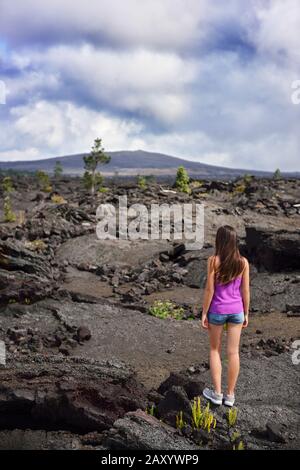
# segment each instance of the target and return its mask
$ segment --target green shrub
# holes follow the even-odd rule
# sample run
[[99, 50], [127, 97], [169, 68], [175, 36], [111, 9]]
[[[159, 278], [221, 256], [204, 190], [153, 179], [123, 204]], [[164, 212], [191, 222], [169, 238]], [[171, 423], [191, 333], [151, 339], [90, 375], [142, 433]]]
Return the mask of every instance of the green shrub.
[[192, 406], [192, 423], [193, 427], [197, 429], [201, 428], [208, 431], [210, 434], [211, 427], [216, 428], [216, 420], [214, 416], [210, 411], [210, 406], [209, 401], [204, 409], [201, 408], [201, 400], [199, 396], [194, 398]]
[[181, 410], [176, 416], [176, 428], [179, 429], [183, 429], [183, 427], [185, 427], [187, 423], [183, 420], [183, 414]]
[[137, 184], [140, 189], [146, 189], [147, 186], [146, 179], [144, 176], [138, 176], [137, 180]]
[[98, 164], [106, 164], [110, 162], [111, 157], [105, 154], [102, 144], [102, 139], [96, 138], [92, 147], [91, 152], [83, 157], [84, 163], [85, 172], [84, 177], [84, 184], [86, 189], [90, 189], [92, 196], [95, 192], [103, 182], [103, 178], [101, 174], [96, 171]]
[[175, 187], [180, 191], [186, 193], [190, 193], [191, 191], [189, 186], [189, 182], [190, 180], [186, 170], [183, 166], [179, 166], [177, 171], [175, 183]]
[[279, 168], [277, 168], [274, 173], [273, 175], [273, 179], [280, 179], [281, 177], [281, 172]]
[[239, 193], [244, 193], [246, 188], [246, 185], [242, 183], [242, 184], [237, 185], [234, 189], [234, 193], [241, 194]]
[[169, 300], [165, 301], [156, 300], [150, 308], [149, 310], [150, 314], [156, 317], [164, 319], [165, 318], [171, 317], [177, 319], [182, 319], [184, 313], [184, 309], [182, 307], [178, 307], [173, 303]]
[[6, 193], [10, 193], [14, 190], [12, 181], [11, 177], [7, 176], [3, 178], [2, 183], [2, 187], [4, 192]]
[[39, 185], [42, 191], [47, 192], [49, 192], [48, 193], [52, 191], [52, 186], [51, 188], [49, 177], [44, 171], [40, 170], [39, 169], [36, 173], [36, 176], [38, 180]]
[[98, 190], [98, 192], [103, 193], [105, 193], [109, 191], [109, 188], [105, 187], [100, 187]]
[[247, 174], [246, 173], [243, 177], [243, 181], [245, 185], [246, 185], [250, 184], [253, 178], [253, 175]]
[[193, 189], [202, 187], [203, 185], [203, 181], [199, 180], [195, 180], [190, 183], [190, 187]]
[[103, 176], [99, 172], [95, 172], [93, 176], [91, 172], [85, 171], [83, 178], [83, 182], [85, 189], [90, 190], [91, 190], [93, 194], [95, 191], [101, 192], [105, 192], [106, 191], [101, 191], [104, 180]]
[[152, 405], [149, 409], [147, 405], [145, 412], [146, 412], [146, 414], [152, 415], [150, 416], [155, 416], [155, 405]]
[[59, 204], [63, 204], [67, 202], [63, 197], [64, 196], [62, 196], [58, 194], [54, 194], [53, 196], [52, 194], [51, 201], [54, 203]]
[[229, 427], [231, 427], [235, 426], [236, 422], [237, 422], [237, 418], [238, 410], [236, 407], [231, 407], [233, 408], [230, 408], [227, 415], [227, 419]]
[[240, 442], [236, 445], [233, 445], [233, 450], [245, 450], [245, 447], [243, 441], [238, 441]]
[[11, 201], [9, 196], [8, 195], [4, 197], [4, 221], [7, 222], [15, 222], [16, 220], [16, 216], [12, 209], [11, 205]]
[[56, 161], [54, 169], [54, 175], [55, 179], [59, 179], [61, 176], [63, 172], [63, 168], [61, 163], [60, 161]]

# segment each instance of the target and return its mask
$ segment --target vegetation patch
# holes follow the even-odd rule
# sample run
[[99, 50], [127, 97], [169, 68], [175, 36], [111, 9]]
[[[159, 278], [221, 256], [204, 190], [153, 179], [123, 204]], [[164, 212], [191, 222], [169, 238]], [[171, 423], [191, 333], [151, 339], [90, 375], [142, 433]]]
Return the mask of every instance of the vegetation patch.
[[150, 314], [156, 317], [164, 319], [165, 318], [174, 318], [178, 320], [182, 319], [184, 314], [184, 309], [183, 307], [179, 307], [175, 304], [172, 302], [168, 300], [166, 301], [156, 300], [150, 308], [149, 311]]

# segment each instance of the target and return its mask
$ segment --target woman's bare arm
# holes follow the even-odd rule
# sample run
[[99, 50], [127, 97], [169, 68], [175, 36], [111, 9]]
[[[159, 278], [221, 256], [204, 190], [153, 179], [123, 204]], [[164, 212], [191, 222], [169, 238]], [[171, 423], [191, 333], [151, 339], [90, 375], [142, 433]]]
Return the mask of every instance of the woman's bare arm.
[[207, 263], [207, 276], [203, 299], [202, 318], [202, 326], [207, 329], [207, 316], [208, 310], [210, 306], [214, 292], [214, 276], [213, 257], [209, 257]]
[[249, 269], [249, 265], [248, 260], [244, 257], [245, 263], [245, 267], [243, 272], [241, 290], [242, 297], [244, 309], [245, 319], [245, 326], [249, 325], [248, 324], [249, 309], [250, 301], [250, 288]]

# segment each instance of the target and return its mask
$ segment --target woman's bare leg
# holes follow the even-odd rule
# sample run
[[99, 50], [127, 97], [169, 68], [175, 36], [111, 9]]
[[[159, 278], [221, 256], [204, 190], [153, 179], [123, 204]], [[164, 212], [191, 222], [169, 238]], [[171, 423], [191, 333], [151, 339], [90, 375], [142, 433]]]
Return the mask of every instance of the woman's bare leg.
[[208, 327], [210, 342], [210, 369], [215, 392], [221, 394], [221, 377], [222, 373], [221, 354], [221, 343], [222, 339], [223, 325], [214, 325], [209, 323], [209, 329]]
[[242, 328], [242, 324], [227, 323], [228, 326], [227, 331], [227, 346], [228, 368], [228, 392], [227, 390], [228, 395], [234, 395], [234, 391], [239, 373], [240, 366], [239, 353], [239, 348], [241, 332]]

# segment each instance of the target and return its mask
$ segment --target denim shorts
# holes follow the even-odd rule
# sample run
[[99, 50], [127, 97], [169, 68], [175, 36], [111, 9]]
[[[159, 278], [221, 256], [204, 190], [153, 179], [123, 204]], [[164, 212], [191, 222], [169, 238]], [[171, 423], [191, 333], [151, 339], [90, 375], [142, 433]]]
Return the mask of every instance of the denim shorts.
[[225, 314], [216, 313], [208, 312], [207, 319], [208, 317], [208, 322], [215, 325], [224, 325], [225, 323], [229, 323], [240, 324], [244, 322], [244, 312], [243, 312], [236, 314], [235, 313]]

